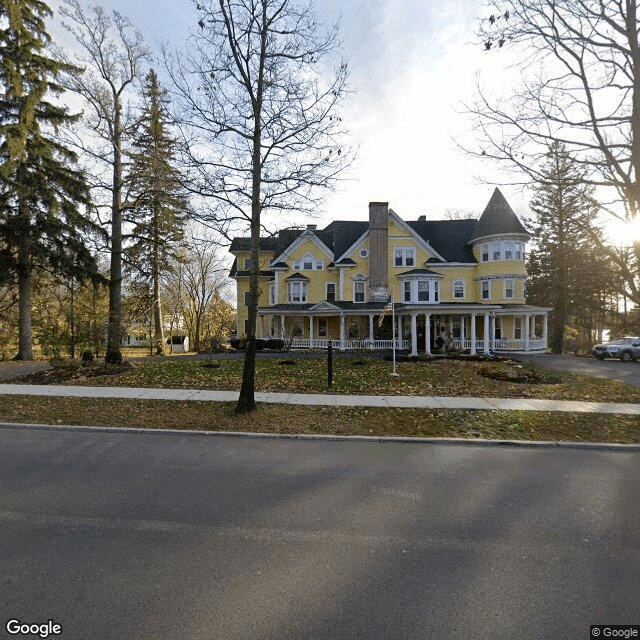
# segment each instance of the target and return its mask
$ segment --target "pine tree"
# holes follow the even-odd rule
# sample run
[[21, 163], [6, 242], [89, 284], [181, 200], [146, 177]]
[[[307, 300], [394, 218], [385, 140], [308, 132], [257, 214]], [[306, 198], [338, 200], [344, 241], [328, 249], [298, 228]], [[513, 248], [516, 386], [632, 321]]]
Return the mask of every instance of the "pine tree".
[[129, 251], [129, 257], [136, 265], [144, 279], [151, 283], [156, 354], [161, 355], [164, 351], [164, 339], [161, 300], [161, 275], [170, 269], [170, 261], [183, 237], [183, 226], [187, 210], [187, 200], [175, 163], [176, 140], [170, 136], [167, 91], [160, 87], [156, 73], [152, 68], [146, 77], [143, 92], [145, 107], [140, 129], [134, 143], [133, 163], [129, 181], [131, 186], [130, 193], [134, 243]]
[[[608, 274], [606, 252], [603, 247], [602, 231], [597, 226], [598, 205], [593, 196], [593, 188], [585, 183], [584, 177], [562, 145], [555, 142], [548, 147], [547, 160], [535, 185], [535, 195], [531, 203], [531, 209], [535, 216], [533, 222], [536, 245], [530, 256], [529, 265], [530, 283], [528, 289], [528, 298], [531, 302], [553, 306], [550, 330], [550, 347], [553, 353], [563, 353], [566, 328], [576, 317], [586, 314], [585, 310], [601, 304], [601, 293]], [[594, 271], [603, 276], [596, 279], [587, 274], [587, 265], [592, 276]]]
[[58, 96], [63, 90], [56, 80], [66, 66], [48, 57], [46, 48], [50, 41], [44, 21], [52, 12], [41, 0], [0, 0], [0, 81], [4, 89], [0, 96], [0, 236], [4, 248], [3, 255], [6, 266], [17, 274], [19, 294], [19, 347], [16, 359], [33, 359], [31, 298], [33, 269], [47, 268], [59, 273], [72, 274], [80, 278], [93, 270], [94, 262], [84, 242], [82, 231], [96, 228], [80, 210], [89, 203], [89, 192], [83, 173], [74, 168], [78, 157], [55, 138], [56, 128], [76, 120], [66, 109], [49, 101], [50, 96]]

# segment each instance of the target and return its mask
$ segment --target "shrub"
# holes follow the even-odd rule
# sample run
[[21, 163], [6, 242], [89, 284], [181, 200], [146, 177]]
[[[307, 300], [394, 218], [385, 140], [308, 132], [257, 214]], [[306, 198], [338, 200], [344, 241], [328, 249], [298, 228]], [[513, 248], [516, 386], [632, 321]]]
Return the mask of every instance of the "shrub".
[[285, 344], [284, 340], [275, 338], [271, 338], [266, 341], [266, 348], [270, 350], [277, 351], [283, 351]]
[[94, 359], [94, 355], [92, 351], [90, 350], [84, 350], [81, 355], [81, 359], [84, 365], [88, 365], [92, 363]]

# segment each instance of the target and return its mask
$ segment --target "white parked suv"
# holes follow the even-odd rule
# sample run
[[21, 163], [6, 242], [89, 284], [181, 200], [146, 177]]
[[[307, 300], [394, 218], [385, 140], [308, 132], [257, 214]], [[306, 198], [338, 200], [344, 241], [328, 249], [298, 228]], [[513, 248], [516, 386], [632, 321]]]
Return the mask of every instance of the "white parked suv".
[[640, 337], [627, 336], [616, 339], [612, 341], [596, 345], [592, 349], [592, 354], [602, 360], [606, 357], [618, 358], [624, 362], [628, 362], [640, 357]]

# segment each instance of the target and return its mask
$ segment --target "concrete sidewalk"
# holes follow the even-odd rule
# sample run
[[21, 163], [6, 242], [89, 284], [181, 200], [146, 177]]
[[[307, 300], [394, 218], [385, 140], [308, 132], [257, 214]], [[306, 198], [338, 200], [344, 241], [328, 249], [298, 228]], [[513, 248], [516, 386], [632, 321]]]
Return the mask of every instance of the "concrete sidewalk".
[[[430, 409], [499, 410], [549, 411], [586, 413], [640, 415], [640, 404], [620, 403], [611, 403], [523, 398], [497, 398], [409, 396], [372, 396], [317, 394], [271, 393], [256, 392], [256, 402], [263, 403], [303, 405]], [[169, 389], [36, 385], [0, 384], [0, 395], [27, 395], [57, 397], [81, 397], [192, 401], [235, 402], [238, 398], [238, 391], [221, 391], [186, 389]]]

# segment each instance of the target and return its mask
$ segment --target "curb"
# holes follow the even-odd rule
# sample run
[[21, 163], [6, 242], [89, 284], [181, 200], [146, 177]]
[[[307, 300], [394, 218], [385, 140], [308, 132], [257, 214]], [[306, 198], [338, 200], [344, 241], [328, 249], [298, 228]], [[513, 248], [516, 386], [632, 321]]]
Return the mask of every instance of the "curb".
[[43, 430], [62, 430], [88, 432], [127, 433], [139, 433], [217, 437], [264, 439], [338, 441], [348, 441], [372, 443], [429, 444], [463, 446], [490, 446], [532, 448], [550, 448], [604, 450], [633, 453], [640, 452], [640, 444], [602, 443], [562, 441], [501, 440], [452, 438], [415, 438], [399, 436], [346, 436], [326, 434], [278, 434], [220, 431], [168, 429], [73, 425], [57, 425], [26, 423], [14, 423], [0, 422], [0, 428], [6, 429], [17, 428], [25, 428]]

